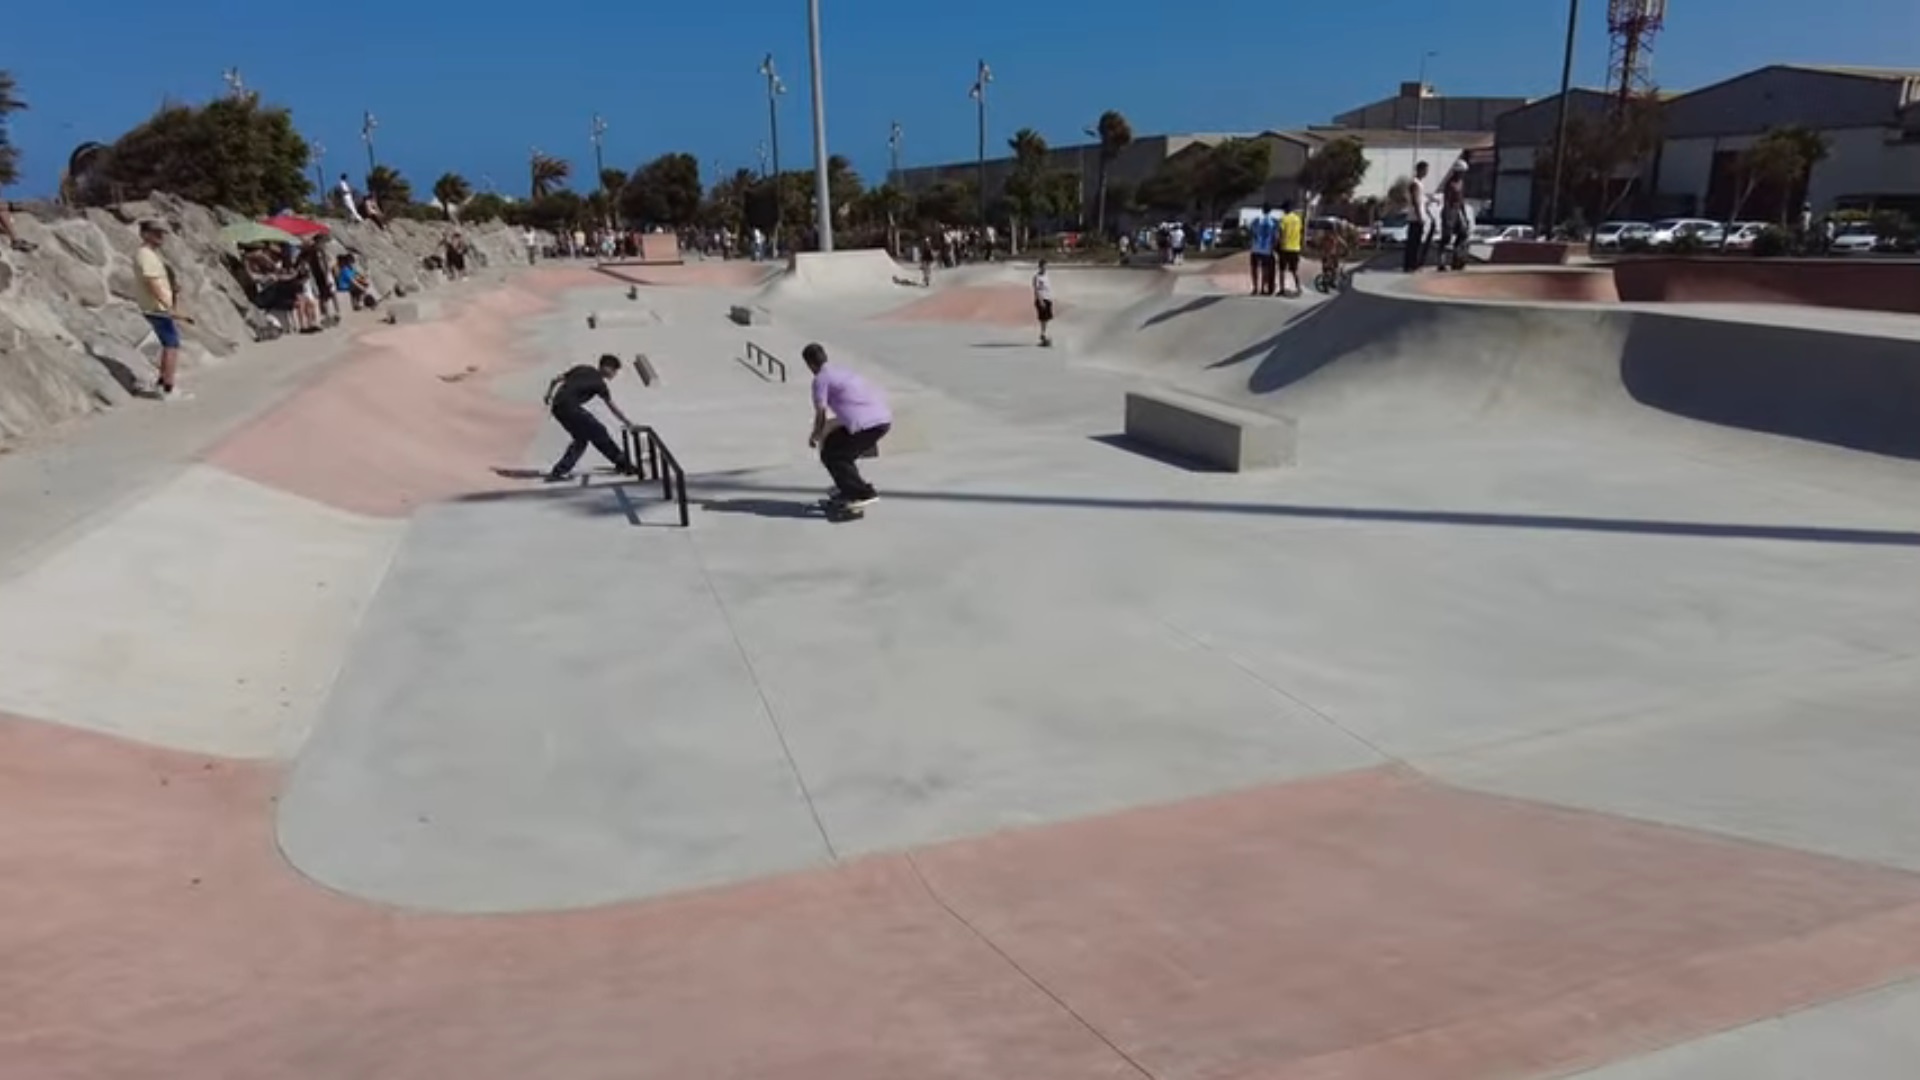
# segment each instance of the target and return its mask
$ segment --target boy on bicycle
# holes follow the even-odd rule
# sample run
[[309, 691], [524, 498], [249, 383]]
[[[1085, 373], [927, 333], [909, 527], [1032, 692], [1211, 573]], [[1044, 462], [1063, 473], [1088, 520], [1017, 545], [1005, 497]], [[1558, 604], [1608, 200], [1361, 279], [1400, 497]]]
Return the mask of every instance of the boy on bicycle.
[[1333, 226], [1320, 231], [1318, 250], [1321, 261], [1321, 272], [1315, 284], [1324, 292], [1330, 292], [1340, 287], [1344, 259], [1350, 250], [1350, 244], [1344, 228]]

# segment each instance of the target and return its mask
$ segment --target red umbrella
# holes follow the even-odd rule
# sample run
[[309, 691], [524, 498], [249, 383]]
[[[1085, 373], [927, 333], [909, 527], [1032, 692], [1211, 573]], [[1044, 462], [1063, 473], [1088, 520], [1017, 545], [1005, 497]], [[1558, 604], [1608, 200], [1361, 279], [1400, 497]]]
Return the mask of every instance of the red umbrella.
[[262, 223], [301, 238], [316, 235], [324, 235], [330, 232], [329, 227], [318, 221], [289, 214], [285, 214], [263, 219]]

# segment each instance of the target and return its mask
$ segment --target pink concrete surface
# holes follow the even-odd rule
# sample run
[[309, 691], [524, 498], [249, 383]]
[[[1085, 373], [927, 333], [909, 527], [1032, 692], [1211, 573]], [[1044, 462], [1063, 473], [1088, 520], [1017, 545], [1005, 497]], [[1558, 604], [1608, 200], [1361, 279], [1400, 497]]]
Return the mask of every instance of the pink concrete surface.
[[276, 856], [270, 826], [277, 769], [144, 748], [48, 724], [0, 717], [0, 1073], [41, 1078], [653, 1078], [1139, 1077], [1139, 1067], [1164, 1080], [1544, 1077], [1892, 981], [1920, 970], [1920, 879], [1901, 873], [1599, 816], [1454, 791], [1391, 771], [1366, 772], [996, 836], [662, 900], [554, 915], [463, 917], [400, 913], [332, 893], [303, 881]]
[[1622, 257], [1613, 268], [1619, 295], [1627, 301], [1789, 303], [1920, 315], [1920, 261], [1867, 259], [1789, 259], [1718, 257], [1682, 258], [1677, 257]]
[[1515, 240], [1492, 245], [1488, 262], [1499, 265], [1565, 265], [1576, 251], [1585, 252], [1585, 245], [1575, 245], [1558, 241], [1534, 240]]
[[967, 842], [918, 856], [932, 887], [1002, 949], [1156, 1077], [1187, 1080], [1478, 1079], [1551, 1075], [1891, 981], [1920, 969], [1920, 877], [1634, 822], [1440, 788], [1412, 776], [1379, 770]]
[[1121, 1062], [932, 900], [904, 859], [862, 861], [830, 871], [650, 903], [559, 915], [490, 918], [422, 916], [372, 906], [313, 886], [287, 868], [274, 850], [270, 805], [281, 778], [274, 768], [146, 749], [58, 727], [0, 717], [0, 969], [0, 1076], [36, 1080], [179, 1080], [185, 1078], [388, 1080], [687, 1080], [888, 1080], [1027, 1076], [1103, 1080], [1131, 1075]]
[[[877, 316], [877, 321], [914, 322], [969, 323], [1008, 326], [1038, 326], [1031, 287], [1020, 285], [986, 285], [982, 286], [950, 286]], [[1056, 319], [1065, 313], [1067, 305], [1057, 302], [1055, 306]]]
[[456, 312], [431, 322], [382, 329], [366, 334], [334, 369], [215, 447], [205, 460], [239, 476], [345, 510], [377, 517], [404, 517], [416, 506], [498, 486], [493, 467], [516, 464], [541, 419], [537, 407], [500, 400], [487, 389], [487, 382], [527, 361], [513, 349], [514, 320], [550, 306], [537, 290], [564, 288], [564, 271], [529, 274], [531, 289], [515, 285], [478, 295]]
[[1616, 303], [1620, 301], [1611, 272], [1603, 269], [1481, 271], [1423, 274], [1415, 278], [1415, 288], [1422, 294], [1455, 299]]

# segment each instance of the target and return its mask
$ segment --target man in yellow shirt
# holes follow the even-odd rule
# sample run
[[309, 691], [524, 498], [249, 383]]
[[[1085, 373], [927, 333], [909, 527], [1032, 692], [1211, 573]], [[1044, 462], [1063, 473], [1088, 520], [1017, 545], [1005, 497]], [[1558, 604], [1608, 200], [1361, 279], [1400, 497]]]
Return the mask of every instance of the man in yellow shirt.
[[[1302, 292], [1300, 272], [1304, 239], [1304, 222], [1291, 201], [1284, 201], [1281, 207], [1283, 215], [1280, 222], [1280, 229], [1278, 261], [1280, 296], [1299, 296]], [[1292, 290], [1288, 292], [1287, 281], [1290, 274], [1293, 282]]]
[[180, 343], [175, 278], [159, 251], [166, 233], [165, 226], [149, 219], [139, 225], [141, 244], [135, 254], [135, 266], [139, 282], [140, 308], [161, 346], [154, 394], [162, 400], [181, 400], [182, 396], [176, 394], [176, 376]]

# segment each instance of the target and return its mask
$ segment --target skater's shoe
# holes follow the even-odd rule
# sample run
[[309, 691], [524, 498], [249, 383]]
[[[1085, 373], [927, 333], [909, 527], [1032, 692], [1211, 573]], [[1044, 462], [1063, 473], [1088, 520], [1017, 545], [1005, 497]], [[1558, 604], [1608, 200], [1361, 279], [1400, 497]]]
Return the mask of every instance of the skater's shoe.
[[839, 504], [849, 510], [862, 510], [878, 502], [880, 497], [875, 493], [854, 498], [840, 500]]
[[569, 481], [574, 477], [574, 473], [569, 472], [549, 472], [542, 477], [543, 481], [547, 483], [559, 483]]

